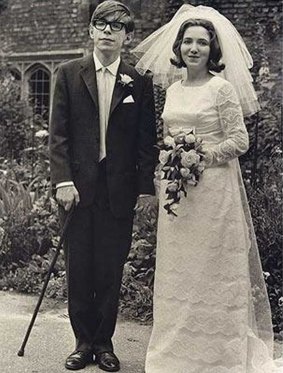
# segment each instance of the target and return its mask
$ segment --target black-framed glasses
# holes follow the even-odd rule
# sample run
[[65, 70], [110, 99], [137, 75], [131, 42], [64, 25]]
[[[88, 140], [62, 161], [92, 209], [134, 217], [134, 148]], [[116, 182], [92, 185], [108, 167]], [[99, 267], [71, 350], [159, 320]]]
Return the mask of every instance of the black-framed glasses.
[[124, 23], [117, 21], [111, 21], [109, 22], [105, 20], [101, 19], [95, 19], [97, 20], [93, 20], [93, 25], [97, 30], [104, 31], [106, 28], [108, 24], [113, 32], [117, 32], [122, 30], [125, 25]]

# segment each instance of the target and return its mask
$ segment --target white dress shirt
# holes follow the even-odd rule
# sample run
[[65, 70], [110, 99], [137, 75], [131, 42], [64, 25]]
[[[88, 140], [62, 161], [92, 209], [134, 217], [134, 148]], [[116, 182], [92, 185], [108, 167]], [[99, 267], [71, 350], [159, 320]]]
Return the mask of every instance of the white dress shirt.
[[108, 124], [110, 109], [111, 102], [118, 69], [120, 62], [120, 56], [111, 64], [107, 66], [103, 66], [94, 52], [93, 51], [93, 55], [96, 71], [97, 84], [98, 94], [99, 112], [100, 126], [100, 152], [99, 161], [106, 157], [106, 135]]

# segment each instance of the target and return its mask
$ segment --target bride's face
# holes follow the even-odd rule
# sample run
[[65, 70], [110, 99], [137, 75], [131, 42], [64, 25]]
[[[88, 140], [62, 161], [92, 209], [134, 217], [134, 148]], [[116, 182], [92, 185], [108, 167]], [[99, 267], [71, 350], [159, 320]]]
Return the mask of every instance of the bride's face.
[[200, 26], [189, 26], [184, 33], [182, 43], [180, 49], [182, 58], [187, 67], [187, 68], [200, 70], [205, 69], [207, 72], [207, 66], [209, 58], [210, 52], [210, 36], [208, 31], [204, 27]]

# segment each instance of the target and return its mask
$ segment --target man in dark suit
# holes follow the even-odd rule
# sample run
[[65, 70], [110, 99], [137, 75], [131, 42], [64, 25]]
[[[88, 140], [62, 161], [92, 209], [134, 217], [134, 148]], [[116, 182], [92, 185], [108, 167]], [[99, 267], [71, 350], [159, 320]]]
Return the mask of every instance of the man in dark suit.
[[139, 75], [134, 68], [123, 62], [120, 57], [121, 49], [124, 43], [130, 40], [134, 25], [129, 9], [117, 1], [108, 0], [97, 6], [92, 16], [90, 27], [90, 35], [94, 43], [94, 51], [92, 55], [63, 64], [59, 69], [54, 94], [50, 133], [50, 146], [51, 180], [56, 189], [56, 198], [61, 207], [61, 215], [65, 215], [75, 201], [76, 205], [68, 232], [66, 248], [66, 264], [67, 268], [69, 313], [72, 327], [76, 338], [76, 349], [66, 360], [65, 367], [72, 370], [83, 369], [95, 357], [95, 361], [104, 371], [118, 371], [121, 367], [119, 361], [113, 350], [112, 338], [116, 322], [119, 296], [123, 267], [130, 248], [135, 204], [147, 204], [154, 194], [153, 176], [156, 158], [154, 147], [156, 139], [154, 103], [152, 82], [149, 77]]

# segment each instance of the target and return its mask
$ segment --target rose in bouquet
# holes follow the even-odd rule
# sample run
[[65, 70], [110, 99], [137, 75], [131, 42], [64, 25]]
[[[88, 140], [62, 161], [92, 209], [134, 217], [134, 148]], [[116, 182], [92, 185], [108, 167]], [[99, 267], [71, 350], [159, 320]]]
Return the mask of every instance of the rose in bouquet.
[[189, 185], [195, 186], [199, 183], [200, 176], [204, 169], [204, 154], [202, 151], [202, 140], [195, 135], [195, 129], [183, 129], [181, 128], [172, 130], [164, 139], [162, 146], [160, 148], [160, 154], [159, 158], [161, 166], [161, 178], [168, 180], [166, 191], [168, 203], [164, 207], [167, 211], [167, 213], [177, 216], [176, 211], [177, 206], [182, 196], [186, 197], [187, 195]]

